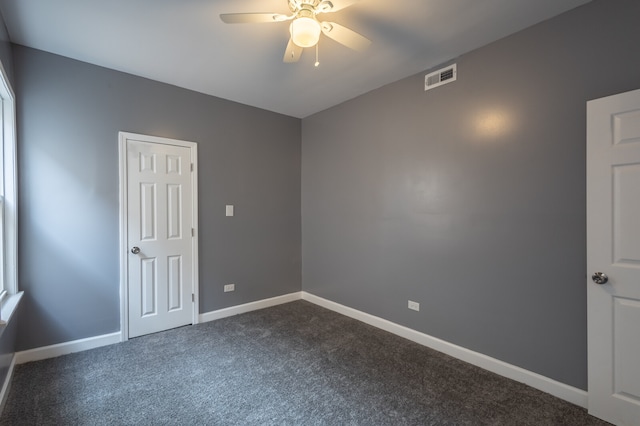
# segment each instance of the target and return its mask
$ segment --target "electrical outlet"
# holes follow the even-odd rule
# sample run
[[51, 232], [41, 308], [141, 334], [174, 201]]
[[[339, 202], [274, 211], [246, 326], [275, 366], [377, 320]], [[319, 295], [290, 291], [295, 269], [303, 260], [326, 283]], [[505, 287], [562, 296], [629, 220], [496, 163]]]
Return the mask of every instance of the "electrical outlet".
[[224, 286], [224, 292], [231, 292], [235, 291], [235, 284], [228, 284]]
[[414, 310], [415, 311], [419, 311], [420, 309], [420, 304], [417, 302], [416, 302], [409, 300], [408, 303], [408, 309]]

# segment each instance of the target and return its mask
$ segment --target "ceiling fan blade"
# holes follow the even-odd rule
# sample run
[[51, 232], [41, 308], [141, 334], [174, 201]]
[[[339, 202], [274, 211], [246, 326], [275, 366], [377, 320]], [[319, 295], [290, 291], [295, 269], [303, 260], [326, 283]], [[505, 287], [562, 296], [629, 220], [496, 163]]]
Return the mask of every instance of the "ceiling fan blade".
[[321, 22], [322, 31], [326, 36], [343, 45], [357, 51], [364, 51], [371, 43], [371, 41], [358, 33], [343, 26], [332, 22]]
[[337, 12], [338, 11], [348, 7], [354, 4], [359, 2], [361, 0], [325, 0], [320, 3], [316, 9], [321, 13]]
[[220, 14], [220, 17], [223, 22], [231, 24], [240, 23], [261, 23], [280, 22], [292, 19], [295, 16], [290, 16], [274, 13], [231, 13], [227, 14]]
[[293, 63], [298, 62], [304, 49], [298, 46], [290, 39], [285, 52], [283, 60], [286, 63]]

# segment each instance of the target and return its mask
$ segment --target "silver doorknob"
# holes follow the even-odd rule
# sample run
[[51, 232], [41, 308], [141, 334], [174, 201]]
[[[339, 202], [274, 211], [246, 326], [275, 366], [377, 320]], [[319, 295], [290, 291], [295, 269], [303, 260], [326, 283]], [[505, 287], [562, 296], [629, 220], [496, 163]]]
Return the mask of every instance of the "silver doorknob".
[[140, 248], [136, 246], [135, 246], [131, 249], [131, 253], [135, 254], [139, 254], [140, 252]]
[[592, 275], [592, 279], [594, 283], [601, 285], [607, 283], [608, 281], [608, 277], [605, 273], [599, 272], [597, 272]]

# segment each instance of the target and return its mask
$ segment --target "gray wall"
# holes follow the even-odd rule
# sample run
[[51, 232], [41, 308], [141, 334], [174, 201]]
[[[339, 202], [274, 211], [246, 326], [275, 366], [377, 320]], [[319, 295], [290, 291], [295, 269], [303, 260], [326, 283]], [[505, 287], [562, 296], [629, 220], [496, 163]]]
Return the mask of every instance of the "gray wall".
[[[254, 108], [20, 46], [14, 46], [14, 55], [18, 104], [20, 218], [20, 287], [25, 293], [18, 337], [18, 349], [23, 350], [113, 332], [120, 330], [118, 217], [118, 131], [126, 131], [198, 142], [199, 151], [200, 313], [301, 290], [300, 191], [300, 120]], [[236, 215], [232, 218], [225, 217], [225, 204], [234, 204]], [[235, 293], [222, 293], [225, 283], [236, 283]]]
[[[587, 388], [586, 313], [585, 113], [587, 100], [640, 87], [640, 57], [638, 53], [640, 1], [599, 0], [458, 58], [458, 81], [424, 93], [424, 73], [400, 81], [302, 120], [303, 286], [304, 290], [583, 389]], [[407, 310], [407, 299], [420, 302], [420, 313]]]
[[14, 85], [13, 66], [12, 47], [7, 29], [5, 23], [3, 16], [0, 13], [0, 61], [6, 73], [11, 85]]
[[[119, 331], [117, 131], [124, 130], [199, 142], [200, 177], [200, 311], [204, 312], [300, 290], [300, 252], [304, 258], [303, 289], [581, 388], [586, 389], [585, 196], [585, 101], [640, 87], [640, 61], [635, 46], [640, 30], [633, 20], [640, 14], [640, 3], [634, 0], [599, 0], [459, 58], [458, 82], [424, 93], [423, 73], [403, 80], [301, 121], [291, 118], [15, 45], [13, 66], [9, 47], [0, 33], [0, 58], [9, 74], [14, 67], [18, 107], [20, 203], [20, 286], [25, 292], [19, 332], [19, 350]], [[224, 204], [236, 204], [236, 218], [224, 218]], [[421, 303], [420, 313], [406, 310], [407, 298]], [[302, 189], [303, 244], [300, 250], [300, 194]], [[236, 292], [223, 294], [222, 285], [236, 282]], [[300, 176], [300, 137], [302, 141], [302, 172]]]

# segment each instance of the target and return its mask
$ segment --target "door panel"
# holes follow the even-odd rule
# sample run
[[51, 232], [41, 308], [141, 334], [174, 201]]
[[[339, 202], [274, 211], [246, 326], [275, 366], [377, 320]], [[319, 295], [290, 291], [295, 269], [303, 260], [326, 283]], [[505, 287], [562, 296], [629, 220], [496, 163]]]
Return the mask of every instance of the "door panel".
[[192, 294], [194, 290], [192, 230], [193, 207], [192, 200], [191, 151], [189, 147], [131, 139], [127, 139], [128, 247], [139, 247], [139, 253], [128, 253], [128, 306], [129, 338], [193, 323], [193, 311]]
[[181, 227], [182, 223], [181, 216], [182, 205], [181, 196], [181, 185], [169, 184], [167, 187], [167, 198], [168, 228], [167, 237], [170, 239], [180, 239], [182, 236]]
[[[588, 308], [589, 413], [618, 425], [640, 425], [640, 327], [640, 90], [588, 102], [587, 108], [587, 249], [588, 281], [587, 286]], [[592, 281], [591, 274], [603, 271], [608, 277], [608, 282], [600, 285]]]
[[140, 199], [139, 203], [140, 209], [140, 216], [138, 220], [140, 221], [140, 240], [156, 240], [156, 234], [156, 186], [154, 183], [140, 183]]
[[168, 289], [169, 299], [168, 307], [169, 311], [178, 310], [182, 308], [182, 298], [181, 296], [183, 291], [182, 274], [182, 256], [170, 256], [168, 260]]
[[157, 313], [156, 308], [157, 281], [156, 276], [156, 258], [147, 258], [145, 259], [140, 259], [141, 268], [140, 269], [141, 273], [140, 282], [140, 293], [141, 309], [140, 313], [142, 317], [153, 315]]
[[[636, 300], [616, 297], [614, 300], [614, 328], [615, 332], [614, 339], [614, 390], [616, 394], [626, 396], [637, 401], [640, 400], [640, 369], [638, 369], [638, 360], [640, 360], [640, 339], [638, 338], [639, 330], [637, 326], [640, 322], [640, 301]], [[640, 417], [636, 419], [640, 422]]]
[[614, 227], [614, 262], [619, 263], [640, 264], [640, 229], [638, 225], [638, 218], [640, 218], [640, 203], [636, 200], [640, 200], [640, 164], [613, 166], [613, 193], [614, 203], [613, 207], [614, 211], [613, 215]]

